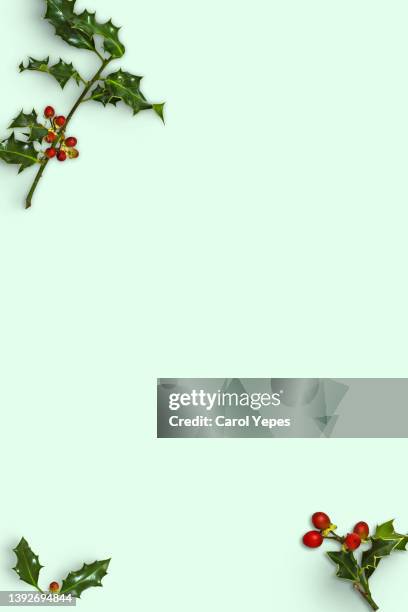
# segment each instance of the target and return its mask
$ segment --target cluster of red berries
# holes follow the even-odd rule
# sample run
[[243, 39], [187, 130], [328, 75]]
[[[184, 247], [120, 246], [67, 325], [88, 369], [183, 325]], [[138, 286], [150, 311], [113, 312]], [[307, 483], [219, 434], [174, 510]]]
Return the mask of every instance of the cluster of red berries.
[[79, 155], [79, 151], [75, 148], [77, 144], [77, 139], [71, 136], [66, 138], [64, 128], [66, 124], [66, 118], [61, 115], [55, 116], [55, 111], [53, 107], [47, 106], [44, 111], [44, 115], [50, 122], [51, 126], [44, 140], [51, 145], [45, 150], [45, 154], [48, 159], [56, 157], [58, 161], [63, 162], [68, 158], [73, 159], [77, 158]]
[[307, 547], [316, 548], [321, 546], [325, 538], [335, 539], [341, 543], [345, 550], [352, 551], [356, 550], [361, 544], [363, 542], [367, 540], [369, 535], [369, 527], [367, 523], [362, 521], [359, 522], [355, 525], [352, 533], [348, 533], [344, 538], [337, 536], [334, 532], [336, 526], [332, 524], [328, 515], [322, 512], [315, 512], [312, 517], [312, 523], [317, 530], [313, 530], [306, 533], [303, 537], [303, 542]]
[[59, 592], [60, 588], [58, 582], [51, 582], [49, 586], [49, 591], [53, 593], [55, 593]]

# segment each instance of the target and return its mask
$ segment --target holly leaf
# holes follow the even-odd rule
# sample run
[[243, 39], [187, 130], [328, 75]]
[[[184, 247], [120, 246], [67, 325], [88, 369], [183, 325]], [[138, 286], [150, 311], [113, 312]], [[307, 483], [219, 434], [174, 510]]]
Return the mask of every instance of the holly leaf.
[[81, 569], [74, 572], [70, 572], [66, 578], [63, 581], [60, 594], [70, 594], [75, 597], [80, 598], [82, 593], [87, 589], [93, 587], [101, 587], [103, 577], [107, 575], [107, 570], [110, 563], [110, 559], [100, 561], [96, 561], [93, 563], [88, 565], [85, 563]]
[[101, 36], [103, 39], [103, 49], [114, 58], [118, 58], [123, 56], [125, 52], [125, 47], [119, 39], [119, 32], [120, 28], [114, 25], [110, 19], [105, 23], [101, 23], [96, 20], [96, 13], [91, 13], [86, 10], [79, 14], [74, 12], [75, 4], [75, 0], [46, 0], [47, 4], [47, 9], [45, 17], [54, 27], [56, 34], [69, 44], [76, 47], [96, 51], [95, 36]]
[[93, 91], [92, 94], [91, 99], [100, 102], [105, 106], [109, 103], [115, 105], [122, 99], [114, 96], [108, 91], [108, 89], [104, 87], [99, 84]]
[[39, 124], [35, 125], [30, 127], [30, 133], [26, 136], [28, 136], [28, 142], [42, 142], [45, 137], [46, 136], [47, 136], [49, 130], [43, 126]]
[[20, 113], [12, 122], [9, 127], [9, 129], [24, 128], [29, 128], [30, 130], [29, 134], [25, 134], [28, 138], [28, 142], [33, 142], [37, 141], [41, 142], [48, 132], [47, 128], [38, 122], [37, 117], [37, 113], [34, 108], [31, 113], [27, 113], [27, 114], [22, 111]]
[[7, 163], [20, 165], [19, 172], [20, 173], [29, 167], [39, 162], [38, 157], [38, 153], [34, 147], [32, 142], [27, 142], [16, 139], [13, 132], [12, 135], [6, 140], [0, 142], [0, 158]]
[[24, 128], [28, 127], [30, 128], [38, 123], [37, 118], [37, 113], [34, 108], [31, 113], [24, 113], [22, 110], [17, 117], [13, 120], [8, 129], [20, 128]]
[[74, 27], [80, 31], [91, 37], [97, 35], [103, 37], [103, 49], [114, 58], [119, 58], [123, 56], [125, 52], [125, 47], [119, 39], [119, 34], [120, 28], [114, 25], [111, 20], [110, 20], [105, 23], [99, 23], [96, 19], [96, 13], [91, 13], [86, 10], [74, 18]]
[[74, 67], [72, 63], [67, 64], [64, 60], [60, 59], [58, 63], [50, 65], [49, 58], [42, 60], [37, 60], [31, 57], [29, 58], [27, 66], [25, 66], [23, 62], [19, 65], [20, 72], [28, 70], [33, 71], [37, 71], [49, 74], [55, 78], [63, 89], [69, 80], [72, 78], [79, 84], [81, 78], [78, 72]]
[[405, 535], [397, 533], [394, 528], [394, 519], [387, 522], [377, 526], [376, 531], [374, 537], [376, 539], [380, 538], [386, 540], [390, 540], [399, 539], [400, 541], [395, 549], [405, 551], [408, 543], [408, 535]]
[[327, 554], [332, 561], [337, 565], [337, 570], [336, 574], [339, 578], [355, 582], [359, 582], [359, 567], [357, 562], [352, 551], [341, 551], [339, 552], [327, 552]]
[[22, 538], [19, 544], [13, 551], [16, 554], [17, 560], [16, 566], [13, 568], [16, 572], [21, 580], [38, 589], [38, 582], [40, 571], [43, 566], [40, 564], [38, 556], [34, 554], [26, 540]]
[[46, 14], [44, 18], [55, 28], [55, 34], [60, 37], [66, 42], [72, 46], [79, 48], [95, 51], [95, 44], [93, 38], [86, 33], [74, 27], [75, 25], [75, 20], [77, 16], [74, 12], [75, 0], [46, 0], [47, 6]]
[[[380, 563], [382, 556], [388, 556], [386, 555], [378, 555], [377, 550], [380, 552], [390, 548], [390, 552], [388, 554], [395, 550], [405, 551], [408, 543], [408, 536], [396, 532], [394, 528], [394, 520], [391, 520], [377, 526], [375, 534], [372, 539], [372, 549], [371, 549], [363, 554], [363, 565], [366, 565], [365, 572], [368, 579], [371, 576]], [[384, 543], [381, 546], [379, 543], [380, 541]], [[388, 546], [384, 544], [388, 542]]]
[[390, 555], [393, 550], [395, 550], [398, 545], [401, 541], [400, 539], [384, 539], [380, 538], [376, 539], [373, 538], [371, 548], [363, 552], [362, 559], [362, 568], [365, 572], [367, 578], [370, 577], [378, 566], [382, 558]]
[[118, 101], [122, 101], [132, 109], [134, 115], [143, 110], [153, 109], [163, 121], [163, 110], [164, 104], [153, 104], [147, 101], [140, 88], [140, 84], [142, 77], [134, 75], [121, 69], [116, 72], [109, 75], [104, 79], [103, 83], [96, 88], [92, 94], [91, 98], [101, 102], [105, 105], [108, 103], [116, 104]]

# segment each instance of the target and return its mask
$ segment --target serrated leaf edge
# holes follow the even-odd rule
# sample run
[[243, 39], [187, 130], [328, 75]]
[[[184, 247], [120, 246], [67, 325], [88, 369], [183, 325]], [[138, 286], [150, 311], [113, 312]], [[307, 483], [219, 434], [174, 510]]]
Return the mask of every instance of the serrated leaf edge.
[[28, 573], [30, 574], [32, 581], [31, 583], [26, 581], [21, 577], [19, 572], [17, 568], [19, 559], [17, 555], [21, 552], [18, 550], [20, 545], [26, 545], [31, 550], [39, 565], [39, 572], [46, 566], [42, 566], [39, 560], [39, 555], [36, 555], [32, 550], [26, 539], [23, 536], [16, 547], [12, 550], [16, 554], [17, 560], [16, 566], [12, 568], [16, 573], [19, 577], [19, 579], [27, 584], [38, 587], [38, 581], [35, 581], [31, 573], [30, 568], [28, 563], [26, 563], [28, 569]]
[[[66, 594], [76, 590], [77, 586], [84, 580], [79, 581], [72, 585], [68, 590], [64, 590], [63, 587], [64, 582], [68, 579], [71, 574], [75, 574], [81, 571], [85, 568], [90, 567], [96, 563], [100, 563], [101, 564], [106, 563], [106, 568], [105, 573], [102, 577], [97, 584], [91, 586], [99, 587], [103, 587], [102, 583], [102, 579], [106, 577], [108, 574], [107, 570], [111, 562], [111, 558], [100, 561], [96, 560], [92, 563], [88, 564], [84, 562], [84, 564], [78, 570], [70, 571], [66, 577], [63, 581], [61, 589], [59, 593], [62, 594]], [[74, 595], [79, 599], [81, 598], [81, 595]]]

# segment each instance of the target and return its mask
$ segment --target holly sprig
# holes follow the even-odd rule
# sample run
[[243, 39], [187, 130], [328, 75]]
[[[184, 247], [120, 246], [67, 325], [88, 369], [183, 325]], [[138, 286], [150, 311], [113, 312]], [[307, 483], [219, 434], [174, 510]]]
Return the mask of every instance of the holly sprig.
[[[327, 551], [328, 558], [337, 566], [336, 577], [351, 582], [355, 590], [360, 594], [373, 610], [379, 610], [378, 606], [372, 598], [369, 581], [383, 559], [396, 551], [405, 551], [408, 543], [408, 535], [396, 533], [393, 519], [377, 526], [373, 535], [370, 536], [370, 530], [368, 524], [363, 521], [358, 522], [354, 527], [353, 531], [345, 536], [339, 536], [336, 532], [337, 526], [332, 523], [328, 515], [322, 512], [315, 512], [312, 517], [312, 522], [316, 530], [309, 531], [303, 537], [303, 543], [310, 548], [317, 548], [321, 546], [324, 540], [332, 540], [341, 545], [340, 551]], [[362, 546], [363, 550], [359, 561], [355, 556], [354, 552]]]
[[[80, 598], [83, 592], [92, 587], [102, 587], [102, 579], [107, 575], [107, 571], [111, 560], [108, 559], [87, 564], [85, 562], [81, 569], [75, 571], [71, 571], [62, 582], [61, 587], [58, 582], [52, 581], [47, 590], [51, 593], [58, 593], [61, 595], [70, 595], [76, 598]], [[39, 556], [34, 553], [25, 538], [22, 538], [16, 548], [13, 549], [17, 559], [16, 565], [13, 569], [18, 575], [21, 580], [33, 587], [41, 593], [46, 593], [39, 585], [39, 578], [42, 566], [39, 560]]]
[[[55, 34], [71, 46], [93, 52], [101, 62], [92, 79], [86, 80], [73, 65], [61, 58], [56, 62], [50, 62], [50, 58], [38, 59], [30, 57], [19, 65], [20, 72], [33, 71], [44, 73], [54, 78], [62, 88], [72, 79], [81, 89], [80, 95], [66, 116], [60, 114], [55, 120], [53, 115], [44, 113], [50, 124], [39, 118], [40, 114], [34, 109], [28, 113], [21, 111], [8, 127], [12, 132], [8, 137], [0, 142], [0, 159], [9, 164], [19, 165], [19, 173], [34, 165], [40, 166], [25, 202], [26, 209], [31, 207], [34, 194], [50, 160], [55, 158], [62, 162], [69, 158], [78, 158], [79, 152], [66, 143], [66, 130], [72, 118], [81, 104], [91, 101], [99, 102], [105, 106], [109, 104], [116, 106], [119, 101], [130, 107], [134, 115], [144, 110], [153, 110], [164, 123], [164, 103], [152, 103], [147, 100], [140, 88], [142, 78], [120, 68], [106, 75], [105, 71], [112, 61], [122, 58], [125, 53], [125, 46], [119, 37], [120, 29], [110, 20], [104, 23], [97, 20], [96, 14], [85, 10], [80, 13], [75, 11], [76, 0], [45, 0], [46, 10], [44, 17], [55, 29]], [[60, 119], [62, 123], [55, 123], [56, 119]], [[46, 110], [54, 107], [48, 105]], [[69, 136], [72, 141], [77, 139]]]

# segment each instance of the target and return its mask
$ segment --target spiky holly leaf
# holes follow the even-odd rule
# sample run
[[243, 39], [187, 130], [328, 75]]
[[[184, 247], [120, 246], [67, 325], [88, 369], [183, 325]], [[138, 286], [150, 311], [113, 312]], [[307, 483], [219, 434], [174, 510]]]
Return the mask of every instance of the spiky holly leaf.
[[79, 48], [95, 51], [95, 44], [93, 38], [86, 33], [80, 30], [75, 27], [75, 20], [77, 16], [74, 12], [75, 0], [46, 0], [47, 8], [46, 13], [44, 18], [50, 22], [54, 26], [56, 35], [60, 37], [66, 42], [72, 46]]
[[49, 74], [55, 78], [63, 89], [68, 81], [72, 78], [79, 84], [81, 78], [78, 72], [74, 67], [72, 63], [67, 63], [61, 59], [56, 64], [50, 64], [49, 58], [42, 60], [37, 60], [31, 57], [29, 58], [27, 66], [25, 66], [23, 62], [19, 65], [20, 73], [27, 70], [32, 71], [37, 71]]
[[29, 128], [30, 130], [29, 134], [25, 134], [30, 142], [39, 141], [39, 142], [48, 134], [48, 129], [38, 122], [37, 117], [37, 113], [34, 108], [31, 113], [27, 113], [27, 114], [22, 111], [20, 113], [12, 122], [9, 127], [9, 129], [24, 128]]
[[140, 84], [142, 77], [134, 75], [121, 69], [116, 72], [109, 74], [93, 93], [91, 98], [101, 102], [105, 105], [109, 103], [115, 104], [120, 100], [129, 106], [133, 111], [134, 115], [143, 110], [153, 109], [156, 114], [163, 120], [163, 110], [164, 104], [153, 104], [147, 101], [140, 89]]
[[7, 163], [20, 165], [19, 172], [20, 173], [27, 168], [39, 162], [38, 153], [35, 149], [32, 142], [27, 142], [16, 139], [14, 133], [6, 140], [0, 142], [0, 158]]
[[396, 548], [401, 541], [400, 539], [381, 539], [383, 538], [375, 539], [373, 537], [371, 548], [363, 552], [362, 559], [362, 567], [365, 571], [366, 578], [369, 578], [378, 566], [380, 562], [385, 556], [389, 556]]
[[357, 562], [352, 551], [343, 551], [343, 550], [339, 552], [327, 552], [327, 554], [332, 561], [337, 565], [337, 570], [336, 575], [340, 578], [351, 581], [355, 582], [359, 582], [359, 567]]
[[43, 566], [40, 564], [38, 556], [34, 554], [25, 538], [22, 538], [19, 544], [13, 551], [16, 554], [17, 560], [16, 566], [13, 568], [16, 572], [21, 580], [29, 584], [34, 587], [38, 588], [38, 582], [40, 571]]
[[104, 50], [114, 58], [119, 58], [123, 56], [125, 52], [125, 48], [119, 39], [119, 34], [120, 28], [114, 25], [111, 20], [110, 20], [105, 23], [99, 23], [96, 19], [96, 13], [91, 13], [86, 10], [74, 18], [74, 27], [89, 36], [92, 37], [97, 35], [102, 37]]
[[31, 133], [27, 134], [29, 143], [30, 142], [42, 142], [45, 137], [48, 134], [49, 130], [40, 124], [38, 124], [33, 126], [30, 128], [30, 132]]
[[27, 67], [24, 66], [24, 62], [20, 62], [19, 68], [20, 72], [24, 71], [25, 70], [33, 70], [47, 72], [48, 65], [49, 63], [49, 57], [48, 57], [43, 60], [36, 60], [35, 58], [29, 57], [28, 63], [29, 61], [29, 63]]
[[103, 87], [99, 84], [93, 91], [92, 94], [91, 99], [100, 102], [105, 106], [109, 103], [115, 106], [122, 99], [114, 96], [106, 89], [108, 88]]
[[87, 589], [93, 587], [101, 587], [103, 577], [107, 575], [107, 570], [111, 559], [101, 561], [96, 561], [93, 563], [88, 565], [85, 563], [81, 569], [77, 571], [69, 573], [67, 577], [63, 581], [60, 594], [71, 594], [72, 596], [80, 598], [81, 594]]
[[10, 124], [8, 129], [20, 128], [24, 128], [28, 127], [30, 128], [38, 123], [37, 118], [38, 115], [34, 108], [31, 113], [23, 113], [23, 109], [15, 119], [14, 118], [11, 124]]
[[405, 535], [397, 533], [394, 528], [394, 519], [387, 522], [377, 526], [376, 531], [374, 537], [376, 539], [380, 538], [386, 540], [390, 540], [399, 539], [400, 541], [395, 549], [405, 551], [408, 543], [408, 535]]
[[[394, 519], [382, 524], [377, 526], [375, 534], [372, 538], [372, 549], [364, 553], [363, 556], [362, 562], [365, 567], [365, 573], [368, 579], [371, 576], [380, 563], [382, 557], [387, 555], [381, 555], [376, 554], [377, 548], [379, 551], [391, 549], [389, 554], [395, 550], [405, 551], [408, 543], [408, 536], [396, 532], [394, 528]], [[381, 546], [378, 542], [384, 542]], [[384, 543], [389, 543], [388, 546]]]
[[91, 13], [86, 10], [79, 14], [74, 12], [75, 4], [75, 0], [46, 0], [47, 4], [47, 11], [45, 17], [55, 28], [56, 34], [69, 44], [76, 47], [95, 51], [96, 49], [94, 36], [101, 36], [103, 39], [103, 49], [114, 58], [118, 58], [123, 56], [125, 52], [125, 48], [119, 39], [119, 32], [120, 28], [114, 25], [110, 19], [105, 23], [101, 23], [96, 20], [96, 13]]

